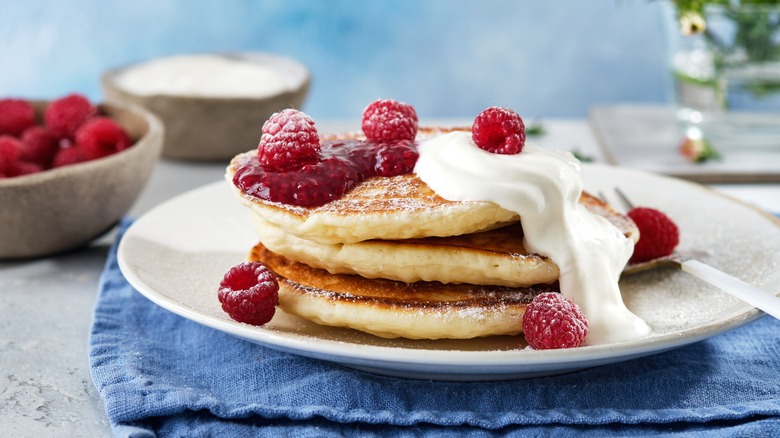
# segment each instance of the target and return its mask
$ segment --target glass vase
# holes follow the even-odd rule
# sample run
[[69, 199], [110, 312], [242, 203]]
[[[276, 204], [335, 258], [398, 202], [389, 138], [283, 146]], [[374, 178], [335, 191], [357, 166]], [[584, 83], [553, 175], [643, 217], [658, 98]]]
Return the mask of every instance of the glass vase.
[[[705, 31], [686, 36], [681, 33], [678, 25], [670, 29], [671, 39], [670, 61], [673, 77], [677, 119], [684, 134], [689, 138], [707, 140], [718, 150], [759, 149], [780, 151], [780, 6], [751, 5], [709, 6], [704, 10]], [[676, 12], [670, 9], [669, 19], [676, 23]]]

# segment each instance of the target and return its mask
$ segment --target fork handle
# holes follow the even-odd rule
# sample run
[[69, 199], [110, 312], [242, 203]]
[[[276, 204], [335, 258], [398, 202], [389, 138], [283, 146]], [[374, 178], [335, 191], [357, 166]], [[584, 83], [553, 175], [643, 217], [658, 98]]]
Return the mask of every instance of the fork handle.
[[702, 262], [695, 260], [688, 260], [681, 263], [682, 270], [730, 294], [780, 320], [780, 298], [771, 293], [756, 287], [736, 278]]

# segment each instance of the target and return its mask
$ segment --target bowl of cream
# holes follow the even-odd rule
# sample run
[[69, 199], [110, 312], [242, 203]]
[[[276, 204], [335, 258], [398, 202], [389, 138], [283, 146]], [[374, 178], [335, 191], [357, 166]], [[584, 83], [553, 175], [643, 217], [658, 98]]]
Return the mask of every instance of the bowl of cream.
[[215, 53], [211, 54], [187, 54], [154, 59], [108, 71], [101, 78], [106, 101], [140, 106], [158, 115], [165, 125], [163, 156], [168, 158], [207, 161], [220, 161], [229, 159], [238, 153], [254, 148], [259, 140], [263, 121], [268, 119], [273, 113], [286, 108], [301, 108], [308, 92], [311, 80], [309, 70], [300, 63], [290, 58], [264, 53]]

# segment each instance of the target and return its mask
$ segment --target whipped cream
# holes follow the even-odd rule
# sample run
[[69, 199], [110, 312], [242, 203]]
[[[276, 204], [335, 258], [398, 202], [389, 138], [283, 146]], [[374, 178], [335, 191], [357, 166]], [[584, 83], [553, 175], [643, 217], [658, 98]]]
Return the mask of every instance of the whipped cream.
[[278, 69], [266, 64], [248, 59], [243, 59], [225, 56], [204, 54], [202, 55], [183, 55], [154, 60], [128, 68], [117, 75], [114, 80], [121, 89], [141, 95], [172, 95], [218, 97], [247, 97], [260, 98], [274, 95], [295, 87]]
[[456, 131], [422, 142], [419, 146], [419, 157], [414, 172], [440, 196], [451, 201], [483, 201], [492, 202], [520, 215], [524, 234], [524, 244], [529, 251], [549, 257], [560, 269], [560, 286], [562, 294], [578, 304], [588, 319], [589, 329], [586, 344], [602, 344], [638, 338], [651, 334], [651, 328], [624, 305], [618, 284], [621, 272], [633, 252], [633, 243], [605, 218], [591, 213], [578, 202], [583, 190], [580, 162], [571, 153], [548, 151], [527, 142], [522, 152], [516, 155], [499, 155], [482, 150], [473, 143], [470, 132]]

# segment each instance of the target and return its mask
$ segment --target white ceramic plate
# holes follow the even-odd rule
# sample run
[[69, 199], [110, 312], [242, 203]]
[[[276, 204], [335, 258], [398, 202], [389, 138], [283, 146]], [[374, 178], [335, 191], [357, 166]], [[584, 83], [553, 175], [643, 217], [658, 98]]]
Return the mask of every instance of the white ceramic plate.
[[[119, 266], [131, 285], [161, 307], [201, 324], [268, 347], [378, 373], [415, 378], [459, 380], [489, 380], [540, 376], [622, 361], [672, 349], [716, 335], [756, 319], [763, 313], [679, 271], [666, 269], [635, 275], [621, 280], [621, 288], [628, 307], [654, 327], [653, 336], [632, 341], [562, 350], [535, 351], [524, 347], [522, 336], [432, 341], [389, 340], [347, 329], [324, 327], [278, 311], [272, 322], [261, 328], [232, 321], [221, 309], [215, 293], [222, 276], [230, 267], [244, 260], [256, 240], [250, 221], [249, 210], [238, 203], [226, 182], [218, 182], [184, 194], [163, 204], [136, 220], [119, 245]], [[681, 227], [681, 251], [697, 252], [698, 258], [755, 285], [774, 292], [780, 292], [780, 222], [776, 218], [696, 184], [632, 170], [592, 165], [584, 166], [586, 189], [593, 193], [607, 192], [618, 185], [638, 204], [659, 208], [667, 212]]]

